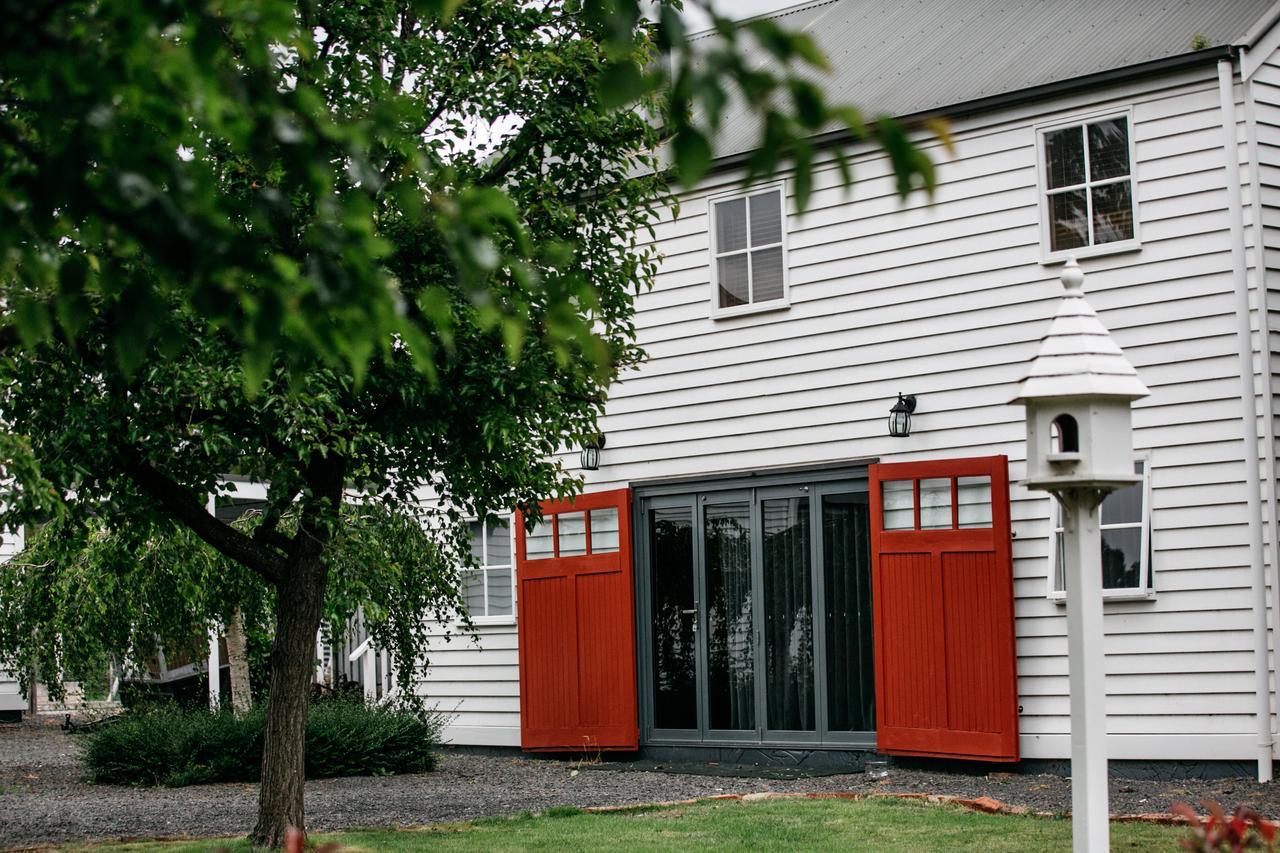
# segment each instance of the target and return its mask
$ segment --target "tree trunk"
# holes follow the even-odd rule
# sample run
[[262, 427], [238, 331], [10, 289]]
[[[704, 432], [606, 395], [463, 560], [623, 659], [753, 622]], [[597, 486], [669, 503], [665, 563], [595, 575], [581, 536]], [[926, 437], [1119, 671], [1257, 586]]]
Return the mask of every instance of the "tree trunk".
[[290, 827], [305, 833], [303, 802], [305, 762], [305, 733], [310, 687], [314, 673], [315, 638], [322, 618], [326, 576], [320, 548], [294, 561], [286, 577], [277, 586], [276, 631], [270, 656], [270, 680], [260, 788], [258, 821], [251, 838], [254, 845], [275, 848], [283, 847]]
[[227, 623], [225, 636], [230, 674], [230, 686], [233, 712], [238, 718], [248, 712], [252, 704], [246, 637], [242, 609], [236, 607]]

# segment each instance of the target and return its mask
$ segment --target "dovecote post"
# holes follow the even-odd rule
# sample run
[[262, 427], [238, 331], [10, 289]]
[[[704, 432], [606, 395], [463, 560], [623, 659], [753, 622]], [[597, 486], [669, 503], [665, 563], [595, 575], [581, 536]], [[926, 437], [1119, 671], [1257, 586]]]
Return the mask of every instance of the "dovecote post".
[[1099, 506], [1107, 494], [1140, 479], [1134, 472], [1131, 402], [1150, 393], [1086, 300], [1083, 289], [1084, 274], [1071, 258], [1061, 274], [1065, 292], [1039, 351], [1012, 402], [1026, 406], [1027, 442], [1027, 474], [1023, 483], [1028, 489], [1049, 492], [1061, 503], [1064, 530], [1071, 732], [1073, 850], [1077, 853], [1103, 853], [1109, 849], [1108, 776], [1106, 746], [1106, 698]]

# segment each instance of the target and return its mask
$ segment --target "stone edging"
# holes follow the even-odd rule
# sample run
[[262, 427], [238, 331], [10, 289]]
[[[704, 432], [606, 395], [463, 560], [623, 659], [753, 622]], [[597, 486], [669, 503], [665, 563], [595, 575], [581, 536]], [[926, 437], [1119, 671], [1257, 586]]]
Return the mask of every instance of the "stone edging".
[[[845, 792], [760, 792], [744, 794], [723, 794], [707, 797], [639, 804], [584, 807], [582, 811], [590, 813], [603, 813], [632, 810], [643, 808], [681, 806], [720, 800], [735, 800], [751, 802], [775, 799], [844, 799], [848, 800], [881, 799], [917, 800], [935, 804], [953, 805], [980, 813], [1010, 815], [1021, 815], [1048, 818], [1069, 816], [1071, 812], [1059, 813], [1033, 810], [1027, 807], [1010, 805], [990, 797], [965, 798], [957, 796], [916, 793], [875, 792], [869, 793], [849, 791]], [[1178, 815], [1157, 812], [1119, 815], [1114, 814], [1109, 817], [1112, 822], [1138, 823], [1181, 826], [1187, 824], [1186, 819]]]

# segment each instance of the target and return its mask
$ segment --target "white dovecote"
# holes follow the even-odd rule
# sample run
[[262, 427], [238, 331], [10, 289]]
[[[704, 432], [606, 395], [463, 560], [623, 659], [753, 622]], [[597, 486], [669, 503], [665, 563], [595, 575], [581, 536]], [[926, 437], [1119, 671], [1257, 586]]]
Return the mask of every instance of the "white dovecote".
[[1073, 258], [1068, 261], [1061, 277], [1065, 290], [1057, 311], [1013, 403], [1027, 406], [1027, 488], [1052, 491], [1075, 486], [1092, 486], [1113, 489], [1135, 481], [1130, 407], [1133, 400], [1149, 395], [1149, 391], [1084, 296], [1084, 275]]

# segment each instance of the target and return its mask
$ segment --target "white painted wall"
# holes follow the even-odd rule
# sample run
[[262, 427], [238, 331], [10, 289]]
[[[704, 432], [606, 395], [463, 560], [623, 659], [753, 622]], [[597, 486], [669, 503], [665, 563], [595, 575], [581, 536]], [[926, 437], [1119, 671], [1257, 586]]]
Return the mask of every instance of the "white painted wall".
[[[27, 701], [20, 691], [17, 678], [4, 670], [0, 670], [0, 711], [21, 711], [27, 708]], [[23, 539], [21, 531], [14, 533], [6, 532], [0, 532], [0, 564], [6, 561], [23, 548]]]
[[[955, 121], [955, 159], [936, 149], [940, 182], [931, 204], [919, 195], [901, 205], [883, 158], [860, 157], [852, 198], [838, 187], [834, 170], [819, 174], [809, 212], [788, 219], [791, 307], [783, 311], [711, 320], [706, 195], [733, 187], [735, 175], [716, 179], [683, 200], [679, 219], [663, 218], [656, 227], [664, 258], [656, 287], [637, 299], [639, 339], [650, 358], [614, 389], [602, 426], [609, 437], [600, 470], [587, 478], [592, 491], [648, 480], [873, 458], [898, 460], [1008, 454], [1014, 480], [1024, 473], [1023, 409], [1007, 405], [1056, 307], [1059, 267], [1040, 264], [1034, 124], [1114, 107], [1133, 109], [1142, 245], [1139, 251], [1082, 260], [1090, 300], [1153, 393], [1135, 406], [1135, 445], [1150, 454], [1153, 482], [1153, 599], [1106, 604], [1109, 726], [1112, 758], [1249, 758], [1253, 756], [1248, 555], [1224, 160], [1214, 67]], [[1065, 619], [1062, 606], [1047, 599], [1050, 498], [1015, 486], [1011, 496], [1023, 756], [1063, 758], [1069, 755]], [[514, 626], [487, 630], [482, 646], [436, 651], [425, 694], [457, 703], [456, 743], [518, 743]], [[897, 391], [919, 396], [912, 437], [889, 439], [884, 422]], [[1280, 147], [1274, 124], [1264, 131]]]

